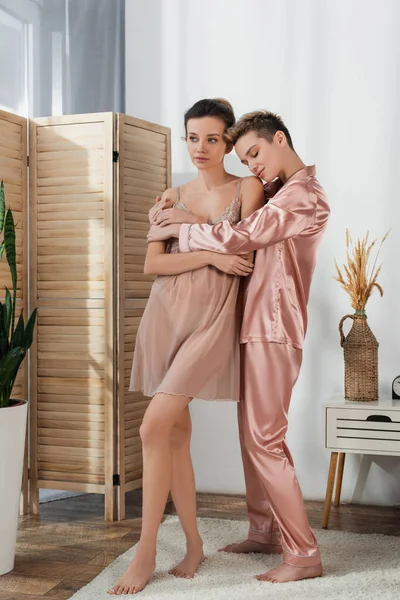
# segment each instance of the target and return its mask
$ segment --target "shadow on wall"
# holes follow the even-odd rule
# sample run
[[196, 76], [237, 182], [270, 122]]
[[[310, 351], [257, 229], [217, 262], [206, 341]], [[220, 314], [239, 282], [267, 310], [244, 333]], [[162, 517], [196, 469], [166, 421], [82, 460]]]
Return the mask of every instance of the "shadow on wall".
[[[356, 455], [351, 458], [357, 463], [358, 474], [350, 501], [352, 503], [362, 503], [364, 492], [367, 486], [367, 481], [369, 476], [373, 476], [374, 472], [379, 468], [384, 471], [385, 477], [384, 486], [368, 492], [374, 494], [371, 501], [375, 504], [387, 504], [381, 500], [390, 494], [399, 500], [395, 503], [400, 504], [400, 469], [398, 457], [362, 455]], [[387, 477], [389, 474], [390, 478]]]

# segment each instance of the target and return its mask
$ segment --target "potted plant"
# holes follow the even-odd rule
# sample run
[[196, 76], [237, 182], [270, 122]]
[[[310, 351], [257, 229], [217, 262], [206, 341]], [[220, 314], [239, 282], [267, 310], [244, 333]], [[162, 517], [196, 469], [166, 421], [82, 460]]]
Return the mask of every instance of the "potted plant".
[[12, 287], [11, 291], [5, 286], [4, 301], [0, 302], [0, 575], [7, 573], [13, 569], [16, 543], [25, 441], [27, 414], [27, 400], [12, 400], [12, 392], [19, 369], [32, 343], [36, 317], [36, 308], [32, 313], [25, 327], [22, 309], [17, 319], [16, 310], [17, 279], [15, 223], [11, 209], [6, 210], [5, 205], [4, 185], [1, 181], [0, 190], [0, 246], [0, 261], [5, 253], [11, 277]]

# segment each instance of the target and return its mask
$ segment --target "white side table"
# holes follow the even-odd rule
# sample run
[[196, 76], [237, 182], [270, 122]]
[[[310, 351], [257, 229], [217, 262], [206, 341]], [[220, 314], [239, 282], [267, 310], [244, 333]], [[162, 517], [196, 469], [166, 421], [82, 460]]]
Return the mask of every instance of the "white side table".
[[324, 407], [325, 448], [331, 451], [330, 465], [326, 493], [325, 505], [322, 528], [328, 529], [328, 525], [333, 492], [336, 480], [334, 506], [339, 506], [340, 500], [345, 459], [346, 453], [400, 456], [400, 401], [393, 400], [386, 396], [376, 402], [355, 402], [344, 400], [342, 396], [333, 396]]

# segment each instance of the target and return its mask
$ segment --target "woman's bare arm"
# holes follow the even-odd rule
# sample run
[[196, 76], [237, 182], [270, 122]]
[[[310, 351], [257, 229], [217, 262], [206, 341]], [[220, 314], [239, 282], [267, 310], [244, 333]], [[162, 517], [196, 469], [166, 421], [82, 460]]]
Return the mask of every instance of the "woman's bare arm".
[[175, 275], [186, 272], [195, 270], [201, 268], [210, 264], [210, 257], [211, 253], [207, 251], [202, 251], [186, 255], [178, 253], [166, 253], [166, 246], [165, 242], [155, 242], [150, 244], [149, 242], [144, 267], [144, 273], [151, 275]]
[[245, 219], [262, 207], [265, 203], [264, 196], [264, 188], [260, 179], [254, 176], [250, 176], [243, 179], [241, 186], [241, 191], [240, 195], [241, 199], [241, 220]]
[[[243, 179], [241, 186], [241, 220], [245, 219], [259, 209], [265, 204], [264, 193], [264, 187], [260, 179], [254, 176], [250, 176]], [[250, 262], [254, 263], [254, 252], [249, 252], [244, 255]]]
[[153, 242], [148, 245], [144, 268], [144, 273], [150, 275], [177, 275], [186, 272], [193, 271], [208, 265], [214, 266], [221, 271], [232, 275], [247, 276], [253, 271], [253, 264], [244, 257], [233, 255], [221, 255], [217, 253], [206, 251], [201, 251], [193, 253], [165, 253], [166, 246], [165, 242]]

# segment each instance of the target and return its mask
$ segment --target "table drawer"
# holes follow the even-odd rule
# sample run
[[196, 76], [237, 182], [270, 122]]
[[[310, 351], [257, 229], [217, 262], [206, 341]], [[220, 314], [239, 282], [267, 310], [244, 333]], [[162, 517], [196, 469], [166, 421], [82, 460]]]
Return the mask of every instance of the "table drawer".
[[381, 410], [370, 407], [353, 409], [349, 408], [335, 408], [327, 407], [325, 415], [326, 421], [326, 448], [333, 449], [366, 452], [372, 453], [400, 455], [400, 412], [395, 410]]

